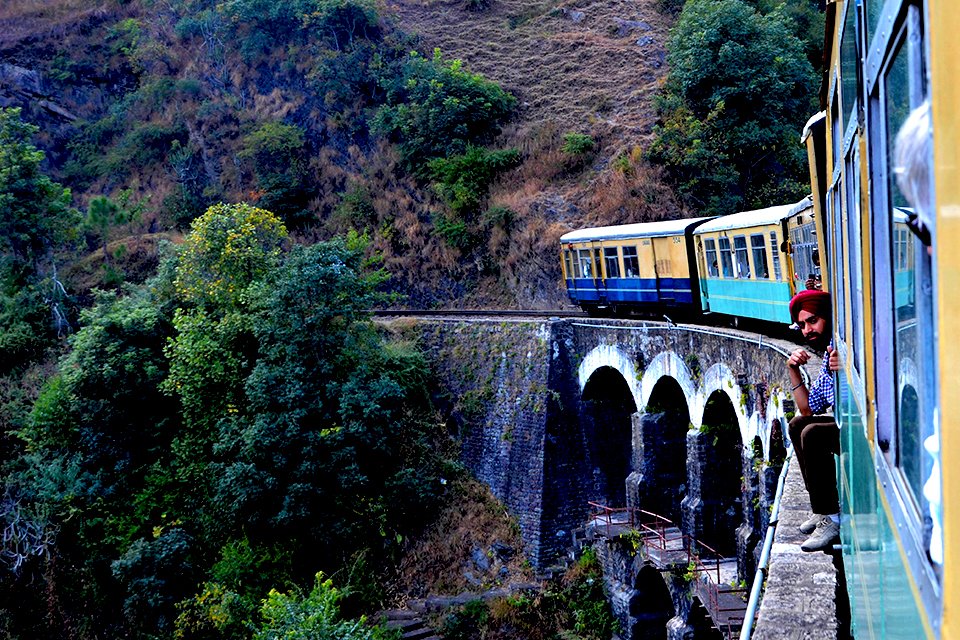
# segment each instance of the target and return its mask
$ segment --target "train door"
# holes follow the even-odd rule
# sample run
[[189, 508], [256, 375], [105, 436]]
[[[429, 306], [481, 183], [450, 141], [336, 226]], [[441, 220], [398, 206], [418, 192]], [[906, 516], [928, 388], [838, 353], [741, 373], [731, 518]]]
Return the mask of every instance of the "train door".
[[591, 248], [593, 256], [594, 274], [594, 286], [598, 293], [598, 300], [601, 305], [607, 304], [608, 298], [606, 288], [606, 275], [604, 269], [603, 250], [600, 243], [591, 243]]
[[657, 296], [659, 301], [672, 305], [676, 303], [676, 287], [674, 282], [673, 263], [672, 258], [674, 237], [657, 237], [652, 239], [657, 287]]
[[[704, 312], [709, 310], [709, 304], [707, 284], [708, 270], [708, 263], [705, 251], [703, 237], [696, 237], [696, 244], [697, 263], [698, 265], [701, 308]], [[716, 253], [715, 248], [713, 253]]]
[[652, 238], [646, 237], [640, 239], [639, 246], [639, 262], [642, 276], [641, 287], [641, 301], [647, 303], [655, 303], [659, 298], [659, 275], [657, 271], [656, 256]]

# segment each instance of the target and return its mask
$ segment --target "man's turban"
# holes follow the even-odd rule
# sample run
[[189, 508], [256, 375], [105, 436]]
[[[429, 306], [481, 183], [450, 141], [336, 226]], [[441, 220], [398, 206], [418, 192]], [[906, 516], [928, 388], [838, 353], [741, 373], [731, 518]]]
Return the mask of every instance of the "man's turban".
[[821, 290], [807, 289], [799, 292], [792, 298], [789, 304], [790, 315], [793, 321], [797, 322], [800, 311], [806, 311], [824, 319], [830, 319], [832, 306], [830, 294]]

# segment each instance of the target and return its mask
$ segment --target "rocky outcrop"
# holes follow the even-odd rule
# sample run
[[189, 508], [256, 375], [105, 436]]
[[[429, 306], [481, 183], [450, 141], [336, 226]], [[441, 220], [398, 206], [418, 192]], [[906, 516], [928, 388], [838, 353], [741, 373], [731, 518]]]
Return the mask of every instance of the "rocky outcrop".
[[50, 114], [67, 121], [75, 121], [78, 117], [65, 108], [52, 101], [45, 90], [43, 79], [39, 72], [12, 64], [0, 63], [0, 107], [12, 107], [32, 104]]

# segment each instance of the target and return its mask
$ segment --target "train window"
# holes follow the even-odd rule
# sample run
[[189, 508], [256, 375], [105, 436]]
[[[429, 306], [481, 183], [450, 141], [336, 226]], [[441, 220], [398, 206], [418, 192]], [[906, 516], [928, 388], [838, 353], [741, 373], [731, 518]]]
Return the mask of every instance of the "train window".
[[592, 272], [591, 257], [591, 253], [589, 249], [581, 249], [578, 251], [579, 261], [578, 277], [589, 278], [593, 277]]
[[618, 248], [613, 247], [611, 248], [605, 248], [604, 251], [606, 274], [607, 278], [620, 278], [619, 261]]
[[719, 277], [719, 267], [717, 257], [717, 253], [715, 241], [712, 239], [706, 239], [704, 244], [705, 248], [705, 259], [709, 276], [714, 277]]
[[750, 236], [752, 254], [755, 273], [757, 278], [765, 279], [769, 279], [769, 274], [764, 234], [754, 234]]
[[751, 276], [747, 245], [745, 236], [739, 235], [734, 237], [734, 246], [736, 261], [736, 278], [750, 278]]
[[[932, 467], [932, 458], [924, 453], [922, 446], [920, 392], [925, 365], [918, 320], [916, 295], [922, 288], [922, 269], [918, 269], [917, 257], [926, 255], [925, 251], [914, 251], [915, 240], [906, 225], [906, 215], [897, 205], [906, 205], [906, 200], [892, 179], [887, 182], [892, 206], [890, 213], [893, 220], [894, 266], [893, 274], [895, 365], [897, 430], [896, 428], [897, 462], [906, 482], [921, 510], [925, 511], [922, 486]], [[894, 167], [893, 138], [909, 113], [910, 105], [908, 47], [903, 47], [885, 77], [886, 119], [888, 136], [887, 159], [888, 176], [892, 176]]]
[[842, 116], [841, 127], [845, 128], [849, 122], [856, 102], [857, 88], [857, 80], [856, 67], [858, 59], [856, 40], [855, 20], [856, 16], [855, 8], [853, 2], [845, 2], [844, 7], [845, 15], [843, 31], [840, 47], [841, 83], [841, 94]]
[[834, 315], [836, 319], [835, 334], [845, 340], [846, 332], [846, 303], [848, 290], [847, 266], [845, 248], [843, 241], [844, 222], [842, 208], [843, 179], [838, 178], [829, 192], [828, 207], [828, 215], [833, 222], [832, 226], [834, 230], [832, 241], [832, 249], [830, 254], [833, 258], [831, 264], [832, 274], [834, 279], [832, 300], [834, 308]]
[[859, 151], [855, 140], [846, 162], [844, 182], [847, 188], [846, 193], [849, 277], [850, 297], [850, 318], [852, 334], [851, 346], [851, 361], [857, 371], [863, 372], [863, 363], [864, 335], [862, 311], [863, 303], [863, 281], [861, 265], [861, 225], [859, 167]]
[[719, 241], [719, 246], [721, 266], [724, 279], [725, 278], [734, 278], [734, 273], [732, 257], [729, 238], [722, 237], [718, 239]]
[[777, 281], [783, 281], [780, 258], [778, 248], [777, 235], [775, 231], [770, 231], [770, 239], [772, 256], [772, 260], [774, 272], [774, 279]]
[[623, 249], [623, 258], [625, 273], [625, 277], [639, 277], [639, 266], [637, 250], [636, 246], [625, 246]]
[[594, 263], [596, 272], [594, 277], [599, 278], [605, 277], [601, 270], [601, 266], [603, 262], [601, 249], [597, 248], [594, 251]]

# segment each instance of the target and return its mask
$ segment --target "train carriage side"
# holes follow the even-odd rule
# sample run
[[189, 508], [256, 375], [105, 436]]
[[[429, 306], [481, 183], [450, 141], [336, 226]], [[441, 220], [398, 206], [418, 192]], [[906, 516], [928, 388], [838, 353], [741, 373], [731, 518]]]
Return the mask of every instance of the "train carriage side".
[[743, 212], [717, 218], [698, 227], [694, 234], [701, 275], [700, 282], [702, 311], [787, 324], [791, 322], [787, 305], [797, 286], [794, 281], [794, 265], [789, 253], [785, 252], [789, 221], [812, 209], [811, 200], [805, 199], [795, 204], [777, 206], [759, 210]]
[[[955, 498], [960, 490], [960, 424], [960, 395], [955, 391], [960, 374], [960, 342], [954, 338], [960, 313], [960, 253], [955, 248], [960, 240], [960, 148], [955, 115], [960, 111], [960, 47], [956, 38], [960, 20], [957, 3], [925, 0], [842, 0], [826, 4], [826, 59], [821, 101], [823, 127], [807, 137], [810, 171], [824, 228], [819, 242], [834, 303], [834, 342], [842, 364], [836, 378], [835, 414], [840, 428], [839, 481], [842, 553], [851, 613], [851, 633], [858, 638], [960, 638], [960, 513]], [[907, 153], [897, 153], [902, 135]]]
[[569, 300], [591, 314], [605, 312], [617, 314], [631, 310], [642, 311], [680, 309], [698, 311], [700, 307], [695, 260], [692, 248], [692, 229], [711, 218], [697, 218], [592, 228], [573, 231], [561, 237], [562, 267]]

